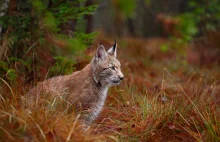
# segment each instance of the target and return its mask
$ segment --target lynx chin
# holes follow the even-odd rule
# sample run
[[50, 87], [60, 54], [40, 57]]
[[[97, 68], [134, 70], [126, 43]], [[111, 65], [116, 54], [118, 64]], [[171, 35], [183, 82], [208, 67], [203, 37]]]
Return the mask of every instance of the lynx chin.
[[29, 91], [28, 95], [31, 99], [29, 100], [35, 100], [28, 103], [37, 104], [40, 96], [45, 95], [56, 95], [63, 97], [74, 106], [75, 111], [83, 110], [82, 118], [85, 122], [85, 123], [89, 124], [96, 119], [99, 114], [102, 110], [107, 96], [108, 87], [117, 85], [123, 80], [124, 76], [121, 71], [120, 65], [121, 66], [120, 62], [116, 59], [117, 51], [117, 44], [115, 43], [107, 52], [102, 44], [97, 49], [95, 54], [91, 62], [80, 71], [75, 72], [70, 75], [59, 76], [51, 78], [40, 83]]

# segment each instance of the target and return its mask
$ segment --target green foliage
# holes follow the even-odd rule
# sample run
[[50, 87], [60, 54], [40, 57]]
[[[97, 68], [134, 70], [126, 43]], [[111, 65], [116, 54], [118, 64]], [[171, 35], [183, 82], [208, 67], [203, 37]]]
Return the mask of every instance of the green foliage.
[[38, 14], [42, 13], [48, 8], [46, 6], [42, 1], [38, 0], [33, 0], [32, 3], [33, 8], [34, 8], [37, 13]]
[[67, 58], [66, 57], [56, 56], [55, 58], [54, 56], [55, 64], [51, 69], [50, 71], [52, 75], [63, 74], [71, 74], [74, 70], [73, 66], [75, 63], [74, 61]]
[[47, 31], [56, 33], [57, 32], [61, 29], [58, 28], [58, 23], [54, 16], [51, 12], [48, 11], [44, 13], [43, 22], [43, 24], [41, 28], [43, 27], [45, 31], [46, 29]]
[[[0, 72], [0, 76], [4, 76], [11, 80], [15, 79], [19, 72], [27, 72], [24, 74], [29, 74], [35, 70], [35, 72], [39, 72], [38, 70], [43, 66], [48, 69], [52, 66], [46, 66], [39, 63], [43, 63], [39, 60], [33, 69], [30, 65], [34, 62], [33, 56], [38, 56], [43, 54], [39, 53], [34, 53], [35, 51], [40, 52], [44, 52], [48, 56], [54, 56], [55, 64], [51, 69], [57, 69], [57, 72], [63, 74], [69, 73], [72, 69], [71, 65], [75, 62], [61, 57], [57, 57], [57, 54], [60, 54], [61, 50], [59, 49], [64, 49], [70, 51], [68, 52], [72, 54], [86, 49], [87, 45], [90, 45], [97, 33], [92, 33], [86, 34], [84, 31], [86, 30], [72, 31], [71, 35], [64, 32], [63, 25], [68, 24], [68, 22], [72, 20], [76, 20], [75, 24], [79, 23], [76, 21], [82, 20], [86, 15], [93, 14], [97, 7], [97, 5], [85, 6], [85, 0], [73, 0], [75, 1], [61, 0], [63, 1], [57, 0], [47, 1], [41, 0], [30, 0], [18, 2], [15, 14], [7, 14], [0, 17], [0, 24], [3, 25], [4, 33], [2, 33], [3, 40], [7, 41], [8, 50], [7, 55], [9, 60], [1, 61], [0, 64], [1, 71]], [[20, 64], [24, 66], [23, 68], [14, 68], [15, 64]], [[40, 57], [34, 57], [41, 60]], [[66, 69], [70, 66], [70, 70]], [[85, 26], [80, 28], [86, 28]], [[46, 50], [42, 50], [43, 47]], [[75, 25], [76, 27], [79, 25]]]
[[165, 53], [169, 50], [169, 48], [167, 44], [163, 44], [160, 46], [160, 50]]
[[181, 16], [180, 17], [181, 21], [180, 19], [180, 24], [181, 22], [179, 29], [180, 27], [181, 34], [184, 41], [188, 41], [192, 40], [192, 39], [198, 32], [197, 22], [192, 18], [195, 17], [191, 14], [187, 13]]
[[85, 44], [92, 44], [94, 37], [97, 36], [98, 33], [97, 32], [93, 32], [88, 34], [75, 32], [76, 33], [74, 33], [77, 38], [78, 39], [79, 39]]
[[15, 81], [17, 77], [16, 71], [13, 69], [9, 69], [7, 72], [6, 77], [9, 79], [7, 80]]
[[134, 0], [119, 0], [118, 2], [119, 8], [123, 14], [127, 17], [133, 17], [134, 16], [134, 12], [136, 7], [136, 1]]
[[[8, 57], [8, 62], [0, 61], [0, 75], [4, 78], [11, 82], [14, 81], [16, 81], [17, 77], [22, 76], [24, 74], [25, 70], [29, 70], [29, 71], [31, 70], [30, 66], [30, 62], [29, 60], [25, 61], [21, 59], [13, 57], [9, 58]], [[18, 71], [16, 68], [16, 67], [20, 69]]]
[[58, 22], [63, 23], [64, 23], [70, 20], [75, 19], [82, 19], [84, 15], [93, 14], [96, 9], [97, 9], [97, 5], [87, 6], [88, 7], [83, 6], [84, 2], [85, 1], [75, 1], [71, 2], [68, 2], [55, 5], [57, 4], [55, 4], [48, 10], [53, 13], [56, 18]]
[[147, 6], [150, 6], [151, 2], [151, 0], [146, 0], [144, 1]]
[[203, 0], [199, 2], [195, 0], [190, 0], [189, 3], [189, 8], [192, 9], [188, 12], [184, 12], [186, 13], [179, 15], [180, 21], [179, 30], [180, 30], [183, 37], [181, 38], [185, 41], [189, 41], [193, 39], [192, 38], [198, 34], [203, 34], [209, 31], [215, 31], [219, 29], [220, 25], [220, 4], [218, 0], [207, 1]]

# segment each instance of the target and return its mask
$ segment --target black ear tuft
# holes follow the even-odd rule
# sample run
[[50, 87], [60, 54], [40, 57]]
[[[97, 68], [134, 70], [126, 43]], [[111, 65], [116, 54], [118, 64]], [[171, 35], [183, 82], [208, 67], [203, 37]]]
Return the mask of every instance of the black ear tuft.
[[113, 47], [114, 52], [117, 46], [116, 40], [115, 38], [115, 42], [113, 46]]
[[113, 46], [109, 49], [107, 53], [109, 54], [107, 55], [115, 56], [116, 57], [117, 52], [116, 54], [117, 50], [117, 44], [115, 39], [115, 42]]

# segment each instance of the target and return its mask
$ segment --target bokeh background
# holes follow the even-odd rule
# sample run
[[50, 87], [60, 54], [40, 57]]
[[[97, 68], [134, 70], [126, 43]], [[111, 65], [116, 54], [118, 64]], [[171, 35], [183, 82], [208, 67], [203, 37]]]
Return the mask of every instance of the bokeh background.
[[[188, 141], [220, 141], [220, 99], [219, 95], [220, 87], [220, 0], [215, 0], [0, 0], [0, 141]], [[106, 50], [112, 46], [117, 40], [118, 48], [117, 56], [122, 66], [122, 71], [125, 76], [124, 80], [119, 86], [111, 88], [108, 93], [108, 97], [103, 110], [98, 119], [94, 121], [89, 130], [82, 132], [82, 128], [75, 114], [68, 111], [69, 107], [68, 100], [64, 100], [60, 97], [54, 98], [44, 98], [46, 103], [33, 110], [28, 110], [22, 107], [22, 101], [27, 101], [25, 95], [31, 87], [46, 79], [59, 75], [65, 75], [81, 69], [90, 62], [98, 46], [103, 43]]]
[[[134, 40], [132, 44], [141, 44], [149, 50], [146, 56], [150, 57], [158, 51], [164, 53], [173, 52], [174, 56], [179, 56], [175, 52], [181, 52], [183, 60], [191, 64], [201, 66], [210, 66], [219, 64], [219, 42], [220, 4], [218, 0], [209, 1], [203, 0], [160, 0], [156, 1], [150, 0], [107, 0], [103, 1], [99, 0], [47, 0], [43, 1], [39, 0], [1, 0], [1, 21], [0, 25], [1, 41], [0, 55], [1, 63], [1, 75], [6, 76], [16, 76], [16, 71], [13, 66], [17, 61], [24, 66], [22, 71], [25, 75], [30, 74], [31, 78], [26, 80], [31, 81], [34, 77], [32, 68], [35, 61], [35, 70], [47, 72], [47, 70], [56, 64], [62, 65], [62, 62], [70, 62], [70, 65], [63, 71], [56, 72], [54, 68], [50, 71], [52, 76], [69, 72], [68, 67], [72, 66], [73, 62], [78, 62], [80, 57], [85, 58], [85, 50], [90, 51], [94, 50], [99, 44], [106, 41], [108, 46], [116, 40], [121, 46], [125, 46], [127, 42]], [[11, 64], [6, 63], [9, 59]], [[46, 69], [42, 69], [42, 63], [43, 65]], [[91, 49], [92, 46], [96, 46]], [[28, 69], [25, 67], [28, 65]]]

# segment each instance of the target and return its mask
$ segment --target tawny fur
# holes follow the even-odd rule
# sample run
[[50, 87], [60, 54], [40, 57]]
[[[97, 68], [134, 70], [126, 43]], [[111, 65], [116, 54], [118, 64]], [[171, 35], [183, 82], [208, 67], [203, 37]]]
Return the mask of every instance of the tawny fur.
[[[107, 52], [105, 51], [104, 46], [100, 45], [100, 46], [97, 50], [95, 55], [90, 63], [80, 71], [72, 73], [74, 74], [55, 77], [44, 81], [32, 89], [28, 94], [32, 98], [39, 98], [40, 95], [46, 94], [52, 95], [65, 96], [66, 100], [72, 104], [74, 104], [75, 110], [85, 110], [86, 112], [83, 118], [88, 124], [95, 120], [101, 111], [104, 105], [107, 95], [108, 88], [113, 85], [118, 85], [123, 78], [123, 74], [121, 73], [119, 61], [116, 58], [116, 52], [117, 46], [116, 44]], [[38, 103], [37, 99], [35, 101], [30, 103]]]

